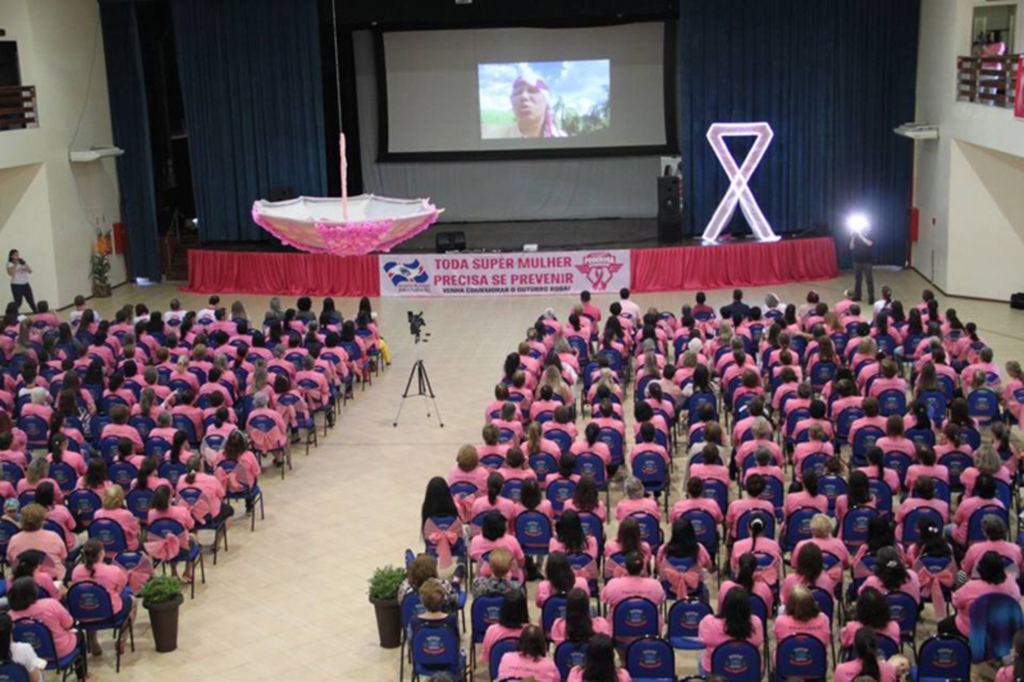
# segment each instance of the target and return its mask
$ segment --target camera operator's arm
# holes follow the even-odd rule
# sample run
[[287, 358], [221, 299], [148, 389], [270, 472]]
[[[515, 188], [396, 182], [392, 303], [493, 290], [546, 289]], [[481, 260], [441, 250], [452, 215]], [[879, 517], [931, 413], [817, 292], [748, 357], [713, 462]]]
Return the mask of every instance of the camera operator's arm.
[[24, 260], [20, 260], [20, 264], [24, 269], [27, 273], [31, 274], [33, 272], [31, 267], [27, 265], [27, 264]]

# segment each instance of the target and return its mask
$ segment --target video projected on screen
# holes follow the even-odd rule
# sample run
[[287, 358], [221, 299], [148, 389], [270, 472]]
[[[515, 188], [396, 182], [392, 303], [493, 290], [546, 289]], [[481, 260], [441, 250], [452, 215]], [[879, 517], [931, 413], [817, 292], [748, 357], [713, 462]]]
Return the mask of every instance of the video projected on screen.
[[610, 99], [610, 60], [586, 60], [582, 61], [530, 62], [478, 65], [481, 140], [531, 138], [569, 138], [589, 135], [608, 129], [611, 124]]

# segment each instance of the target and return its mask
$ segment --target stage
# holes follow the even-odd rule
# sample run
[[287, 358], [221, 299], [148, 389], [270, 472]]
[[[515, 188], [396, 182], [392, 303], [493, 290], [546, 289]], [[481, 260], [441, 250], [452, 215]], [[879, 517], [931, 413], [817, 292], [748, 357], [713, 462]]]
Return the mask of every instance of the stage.
[[[189, 254], [189, 279], [182, 291], [194, 293], [238, 293], [295, 296], [375, 297], [383, 295], [404, 296], [573, 294], [584, 288], [597, 292], [613, 289], [621, 281], [637, 293], [760, 286], [830, 279], [839, 275], [834, 239], [827, 237], [785, 239], [777, 242], [752, 242], [622, 250], [588, 250], [530, 253], [519, 252], [446, 254], [387, 254], [347, 257], [298, 253], [190, 249]], [[457, 275], [442, 275], [423, 265], [430, 262], [450, 268]], [[478, 290], [463, 285], [480, 282]], [[509, 275], [496, 273], [507, 266]], [[396, 263], [403, 276], [396, 279]]]

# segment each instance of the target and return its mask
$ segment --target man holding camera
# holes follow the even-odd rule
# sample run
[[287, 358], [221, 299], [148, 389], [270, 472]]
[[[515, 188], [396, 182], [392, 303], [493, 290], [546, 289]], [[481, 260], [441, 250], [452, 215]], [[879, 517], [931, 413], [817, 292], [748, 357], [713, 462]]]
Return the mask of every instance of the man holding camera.
[[864, 225], [852, 230], [849, 245], [852, 256], [855, 274], [855, 284], [853, 300], [858, 302], [862, 300], [862, 279], [866, 278], [867, 284], [867, 298], [868, 302], [874, 302], [873, 259], [874, 242], [867, 237], [868, 227]]

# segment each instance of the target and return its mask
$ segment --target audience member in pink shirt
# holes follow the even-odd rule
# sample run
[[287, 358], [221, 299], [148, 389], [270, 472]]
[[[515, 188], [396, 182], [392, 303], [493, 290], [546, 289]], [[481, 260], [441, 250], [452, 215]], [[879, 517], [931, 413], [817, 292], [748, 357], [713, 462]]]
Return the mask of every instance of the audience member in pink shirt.
[[601, 427], [593, 421], [587, 424], [584, 433], [584, 439], [575, 441], [571, 446], [570, 451], [579, 458], [580, 455], [587, 454], [592, 454], [597, 456], [606, 468], [611, 462], [611, 453], [608, 445], [600, 440]]
[[[31, 577], [21, 577], [14, 581], [8, 595], [11, 619], [15, 621], [24, 618], [30, 618], [38, 620], [51, 632], [57, 656], [61, 658], [69, 655], [79, 642], [74, 629], [74, 621], [68, 611], [58, 600], [49, 598], [39, 599], [37, 586]], [[80, 680], [86, 679], [84, 667], [84, 658], [79, 658], [79, 665], [76, 669]]]
[[782, 551], [779, 545], [774, 539], [760, 536], [764, 533], [766, 526], [766, 521], [756, 512], [748, 525], [750, 536], [734, 543], [731, 552], [730, 565], [734, 573], [738, 568], [738, 562], [740, 557], [748, 553], [770, 557], [771, 561], [768, 565], [758, 568], [758, 578], [773, 586], [777, 583], [781, 566]]
[[884, 595], [897, 592], [901, 592], [906, 594], [920, 605], [921, 599], [921, 589], [918, 574], [912, 571], [908, 571], [900, 555], [894, 547], [885, 547], [877, 552], [874, 574], [866, 579], [860, 589], [874, 588]]
[[764, 631], [760, 619], [752, 614], [748, 594], [742, 589], [732, 588], [725, 596], [718, 614], [705, 616], [699, 623], [698, 636], [705, 647], [700, 663], [700, 674], [710, 673], [713, 652], [720, 645], [726, 642], [736, 640], [748, 642], [758, 648], [762, 646], [764, 639]]
[[140, 434], [136, 428], [128, 424], [130, 413], [129, 408], [123, 405], [118, 405], [111, 409], [111, 423], [105, 426], [101, 434], [101, 439], [110, 438], [127, 438], [132, 442], [136, 452], [141, 453], [144, 449], [144, 444]]
[[624, 496], [615, 507], [615, 517], [618, 522], [633, 514], [639, 513], [648, 514], [660, 521], [661, 517], [661, 511], [657, 501], [651, 498], [645, 497], [645, 490], [640, 480], [630, 476], [623, 483]]
[[138, 520], [130, 511], [125, 508], [125, 497], [123, 489], [119, 485], [113, 484], [106, 489], [102, 496], [102, 508], [94, 513], [94, 520], [103, 519], [108, 519], [118, 524], [123, 530], [126, 540], [126, 544], [129, 551], [136, 551], [139, 546], [138, 542], [139, 524]]
[[583, 474], [577, 484], [570, 499], [566, 500], [562, 511], [573, 511], [579, 514], [589, 514], [595, 516], [603, 524], [607, 519], [607, 512], [594, 479], [590, 474]]
[[887, 424], [886, 418], [879, 415], [879, 405], [877, 399], [868, 397], [864, 400], [862, 406], [865, 416], [859, 419], [855, 420], [851, 426], [848, 440], [851, 443], [855, 442], [856, 437], [859, 431], [866, 427], [870, 427], [885, 431]]
[[[118, 563], [104, 563], [105, 554], [102, 543], [97, 539], [93, 538], [84, 543], [82, 552], [83, 562], [77, 565], [72, 573], [71, 579], [72, 585], [84, 582], [95, 582], [106, 590], [110, 598], [113, 614], [127, 615], [134, 621], [136, 609], [136, 603], [128, 586], [128, 574]], [[88, 635], [91, 654], [97, 656], [103, 654], [96, 632], [92, 631]]]
[[823, 553], [818, 545], [811, 543], [806, 543], [801, 548], [795, 559], [794, 571], [788, 575], [784, 581], [780, 590], [780, 599], [783, 603], [787, 603], [791, 590], [796, 586], [802, 586], [811, 589], [818, 588], [832, 594], [834, 587], [834, 583], [828, 573], [824, 571]]
[[971, 516], [977, 510], [983, 507], [994, 506], [1004, 508], [1003, 504], [996, 496], [996, 490], [995, 479], [983, 473], [975, 481], [975, 496], [962, 499], [954, 516], [954, 522], [955, 526], [952, 534], [954, 541], [962, 547], [967, 547], [968, 528]]
[[[188, 533], [195, 525], [195, 521], [188, 507], [171, 504], [173, 491], [169, 485], [161, 485], [155, 491], [147, 518], [147, 525], [151, 526], [156, 522], [162, 520], [172, 520], [177, 522], [186, 533], [178, 539], [182, 550], [186, 549], [196, 540]], [[192, 579], [192, 565], [187, 563], [186, 568], [181, 577], [184, 582], [189, 583]], [[171, 563], [172, 572], [177, 578], [177, 563]], [[148, 549], [151, 541], [157, 540], [151, 533], [146, 545]]]
[[475, 499], [470, 513], [470, 520], [475, 519], [493, 509], [498, 510], [510, 525], [514, 522], [515, 514], [515, 505], [513, 501], [500, 495], [504, 484], [504, 478], [499, 472], [492, 472], [487, 476], [486, 489], [486, 494]]
[[704, 481], [699, 478], [690, 478], [687, 483], [687, 497], [675, 503], [670, 512], [669, 521], [674, 523], [675, 520], [687, 512], [693, 510], [698, 510], [706, 512], [711, 515], [717, 525], [724, 520], [724, 515], [718, 502], [711, 498], [704, 498]]
[[585, 682], [589, 680], [605, 680], [617, 682], [631, 682], [632, 678], [625, 669], [616, 669], [615, 649], [610, 630], [606, 632], [599, 630], [597, 623], [600, 619], [594, 619], [595, 624], [592, 629], [595, 634], [590, 638], [586, 653], [585, 664], [573, 667], [568, 675], [567, 682]]
[[29, 550], [36, 550], [48, 557], [42, 567], [56, 580], [64, 579], [65, 571], [64, 563], [67, 558], [67, 547], [64, 538], [43, 528], [46, 517], [46, 509], [40, 505], [32, 503], [21, 509], [21, 531], [12, 537], [7, 548], [7, 562], [13, 566], [17, 557]]
[[501, 660], [498, 670], [498, 679], [514, 678], [521, 679], [534, 679], [538, 682], [560, 682], [561, 678], [559, 671], [553, 660], [547, 658], [547, 651], [548, 645], [543, 632], [539, 626], [533, 625], [527, 625], [523, 630], [520, 636], [518, 651], [508, 653]]
[[55, 497], [58, 503], [63, 500], [63, 495], [57, 482], [48, 476], [48, 472], [49, 464], [44, 457], [35, 457], [26, 469], [26, 477], [18, 481], [16, 488], [16, 494], [19, 496], [28, 491], [33, 491], [43, 482], [48, 482], [54, 485], [55, 491]]
[[107, 476], [107, 466], [104, 460], [98, 456], [90, 459], [89, 464], [84, 475], [78, 478], [76, 485], [76, 489], [83, 490], [88, 490], [102, 497], [104, 492], [112, 483]]
[[81, 476], [86, 472], [87, 466], [85, 460], [81, 454], [67, 449], [67, 437], [63, 434], [58, 432], [53, 434], [50, 441], [50, 452], [46, 458], [49, 463], [63, 463], [68, 465], [73, 469], [76, 476]]
[[227, 492], [223, 483], [215, 476], [204, 472], [204, 461], [202, 455], [197, 453], [189, 457], [187, 462], [188, 474], [178, 477], [176, 490], [179, 492], [187, 488], [196, 488], [202, 492], [209, 506], [209, 513], [213, 522], [223, 520], [233, 515], [233, 509], [228, 505], [222, 504]]
[[537, 481], [538, 477], [536, 472], [527, 466], [527, 461], [523, 452], [518, 446], [513, 446], [507, 450], [505, 461], [498, 471], [506, 481], [517, 480], [523, 481], [532, 480]]
[[880, 481], [884, 482], [889, 488], [894, 496], [899, 492], [901, 487], [900, 483], [899, 474], [893, 469], [884, 467], [884, 452], [882, 448], [874, 444], [866, 449], [865, 456], [869, 465], [856, 470], [865, 474], [869, 480]]
[[953, 604], [956, 614], [938, 622], [938, 632], [942, 634], [953, 634], [968, 638], [970, 633], [970, 608], [977, 599], [988, 594], [999, 593], [1008, 595], [1018, 602], [1022, 598], [1016, 581], [1006, 574], [1003, 560], [996, 551], [987, 551], [976, 564], [978, 578], [970, 580], [953, 594]]
[[655, 442], [656, 433], [656, 429], [653, 423], [648, 421], [642, 424], [639, 431], [640, 442], [633, 446], [630, 452], [629, 459], [630, 466], [641, 453], [652, 453], [656, 454], [662, 458], [667, 466], [671, 463], [670, 457], [664, 446]]
[[514, 536], [507, 534], [507, 522], [499, 512], [492, 510], [485, 515], [480, 535], [473, 538], [470, 544], [469, 551], [470, 557], [477, 562], [481, 575], [488, 575], [490, 569], [485, 557], [492, 550], [497, 547], [503, 547], [512, 554], [514, 562], [510, 575], [512, 579], [522, 582], [524, 578], [522, 569], [526, 564], [525, 555], [518, 541]]
[[[278, 411], [270, 407], [270, 394], [260, 390], [253, 398], [253, 409], [250, 413], [246, 423], [246, 431], [251, 439], [255, 448], [261, 452], [270, 452], [280, 450], [288, 445], [288, 427], [282, 414]], [[265, 431], [252, 425], [256, 418], [269, 419], [272, 423], [272, 427]], [[275, 463], [280, 458], [280, 454], [275, 454]]]
[[[743, 497], [730, 503], [726, 515], [726, 527], [731, 538], [737, 537], [739, 520], [745, 513], [761, 511], [768, 516], [775, 515], [775, 508], [772, 502], [761, 498], [766, 488], [765, 479], [757, 473], [749, 477], [746, 482], [746, 489]], [[755, 512], [748, 517], [748, 521], [756, 516]]]
[[897, 682], [897, 676], [894, 667], [887, 662], [879, 659], [879, 653], [875, 631], [865, 627], [857, 631], [853, 643], [853, 659], [849, 661], [838, 665], [835, 670], [833, 682], [851, 682], [860, 677], [868, 677], [879, 682]]
[[993, 515], [985, 517], [982, 521], [982, 529], [987, 539], [984, 541], [972, 543], [968, 549], [961, 563], [961, 568], [968, 576], [977, 577], [974, 570], [983, 555], [989, 551], [994, 551], [1017, 568], [1019, 574], [1024, 573], [1024, 560], [1020, 546], [1007, 540], [1008, 530], [1000, 518]]
[[488, 470], [479, 464], [479, 459], [476, 448], [471, 445], [463, 445], [458, 452], [456, 465], [450, 469], [448, 476], [448, 483], [450, 487], [458, 483], [468, 483], [476, 487], [474, 498], [483, 494], [487, 485]]
[[56, 504], [54, 500], [55, 487], [50, 482], [43, 482], [36, 489], [35, 503], [46, 509], [46, 520], [55, 523], [61, 530], [69, 552], [75, 548], [77, 541], [75, 531], [77, 523], [67, 506]]
[[640, 553], [644, 561], [644, 568], [642, 575], [648, 575], [647, 567], [652, 557], [652, 551], [650, 545], [642, 540], [641, 530], [637, 517], [627, 517], [618, 527], [615, 538], [610, 539], [605, 543], [604, 552], [605, 560], [604, 565], [606, 578], [626, 575], [627, 571], [624, 565], [616, 562], [613, 558], [617, 555], [622, 555], [623, 560], [634, 552]]
[[631, 552], [626, 558], [625, 566], [627, 575], [613, 578], [607, 582], [601, 593], [601, 601], [610, 607], [608, 617], [614, 620], [614, 609], [624, 601], [634, 598], [644, 598], [653, 602], [657, 607], [666, 601], [665, 591], [658, 580], [642, 576], [645, 566], [644, 555], [640, 552]]
[[926, 445], [918, 448], [917, 453], [918, 464], [913, 464], [908, 468], [905, 481], [905, 487], [909, 490], [913, 490], [919, 477], [927, 477], [949, 483], [949, 471], [946, 466], [936, 464], [937, 459], [935, 451]]
[[549, 598], [560, 595], [564, 596], [574, 589], [582, 590], [589, 598], [590, 592], [587, 578], [575, 574], [567, 556], [563, 551], [554, 551], [549, 556], [545, 568], [545, 575], [546, 579], [539, 582], [535, 597], [535, 603], [538, 608], [542, 608]]
[[21, 407], [21, 417], [34, 416], [43, 419], [48, 426], [53, 413], [53, 408], [48, 405], [50, 397], [49, 393], [45, 388], [37, 387], [31, 390], [31, 401]]
[[506, 594], [499, 611], [498, 621], [488, 627], [481, 645], [479, 660], [486, 666], [489, 660], [491, 649], [500, 640], [513, 637], [518, 638], [525, 627], [529, 625], [530, 621], [528, 602], [525, 595], [521, 590]]
[[821, 612], [810, 590], [805, 585], [794, 585], [789, 592], [785, 605], [785, 613], [776, 617], [774, 625], [774, 632], [777, 643], [792, 635], [807, 635], [817, 638], [825, 646], [827, 651], [831, 643], [831, 623], [827, 615]]
[[[244, 488], [250, 488], [256, 484], [261, 473], [261, 468], [258, 458], [249, 450], [245, 435], [236, 430], [226, 440], [214, 464], [217, 469], [215, 473], [220, 479], [224, 475], [222, 480], [228, 492], [238, 492]], [[231, 473], [227, 474], [221, 464], [225, 462], [234, 465]]]
[[11, 462], [20, 468], [24, 471], [28, 463], [26, 456], [23, 450], [13, 449], [14, 437], [10, 431], [5, 433], [0, 433], [0, 462]]
[[990, 445], [983, 445], [974, 452], [974, 465], [963, 471], [960, 476], [960, 483], [965, 487], [965, 497], [972, 496], [975, 482], [980, 475], [986, 474], [999, 481], [1003, 481], [1007, 486], [1011, 485], [1012, 480], [1009, 470], [1005, 467], [999, 454]]
[[943, 524], [948, 523], [950, 514], [948, 503], [935, 497], [935, 488], [934, 479], [924, 476], [917, 479], [913, 491], [913, 496], [906, 499], [901, 503], [896, 513], [897, 533], [897, 538], [903, 538], [905, 520], [912, 511], [920, 509], [930, 509], [939, 513]]
[[565, 616], [555, 620], [552, 626], [550, 637], [556, 647], [564, 641], [577, 642], [592, 642], [593, 635], [605, 635], [610, 637], [612, 633], [611, 624], [604, 618], [591, 615], [590, 597], [587, 591], [579, 588], [572, 588], [567, 595]]
[[893, 390], [905, 394], [908, 388], [906, 380], [899, 376], [899, 369], [894, 361], [888, 359], [881, 362], [879, 375], [871, 382], [870, 387], [869, 395], [877, 399], [885, 391]]

